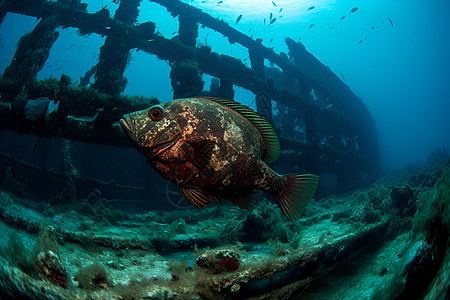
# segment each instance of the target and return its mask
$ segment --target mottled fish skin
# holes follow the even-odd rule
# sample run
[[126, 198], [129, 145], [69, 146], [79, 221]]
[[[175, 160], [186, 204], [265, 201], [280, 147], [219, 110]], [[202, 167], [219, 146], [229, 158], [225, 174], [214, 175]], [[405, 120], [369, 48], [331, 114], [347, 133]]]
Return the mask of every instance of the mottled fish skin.
[[176, 182], [183, 197], [199, 208], [205, 207], [209, 203], [219, 203], [229, 201], [244, 209], [250, 209], [256, 200], [254, 189], [266, 191], [273, 195], [283, 213], [291, 220], [297, 220], [313, 197], [318, 184], [319, 176], [312, 174], [296, 174], [280, 175], [273, 171], [264, 161], [271, 162], [278, 158], [280, 151], [280, 145], [274, 129], [269, 122], [249, 108], [233, 101], [215, 98], [187, 98], [168, 102], [140, 111], [125, 115], [120, 121], [122, 128], [132, 141], [134, 146], [145, 155], [156, 171], [165, 178]]
[[[148, 115], [151, 108], [125, 115], [121, 122], [122, 126], [135, 145], [147, 158], [156, 171], [166, 179], [175, 181], [182, 186], [191, 186], [198, 187], [217, 197], [240, 197], [251, 194], [255, 188], [274, 194], [278, 193], [283, 189], [285, 179], [267, 166], [261, 159], [263, 152], [263, 140], [257, 128], [248, 120], [230, 108], [202, 98], [186, 98], [163, 103], [164, 116], [161, 120], [156, 122], [151, 120]], [[195, 164], [194, 151], [195, 143], [204, 140], [213, 141], [214, 145], [207, 165], [200, 167]]]

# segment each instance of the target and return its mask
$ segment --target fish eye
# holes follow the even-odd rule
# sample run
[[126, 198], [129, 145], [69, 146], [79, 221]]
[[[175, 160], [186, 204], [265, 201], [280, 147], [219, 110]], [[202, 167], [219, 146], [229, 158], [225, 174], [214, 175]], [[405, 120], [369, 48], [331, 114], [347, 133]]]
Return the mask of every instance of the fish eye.
[[149, 112], [149, 118], [153, 121], [158, 121], [162, 119], [163, 115], [163, 108], [160, 106], [156, 106], [152, 108], [151, 108]]

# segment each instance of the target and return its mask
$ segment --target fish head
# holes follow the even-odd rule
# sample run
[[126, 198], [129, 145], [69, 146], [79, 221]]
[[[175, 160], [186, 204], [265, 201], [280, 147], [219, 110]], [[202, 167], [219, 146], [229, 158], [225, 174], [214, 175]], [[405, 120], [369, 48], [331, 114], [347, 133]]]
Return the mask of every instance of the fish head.
[[131, 140], [134, 146], [146, 156], [150, 160], [154, 159], [159, 155], [172, 147], [179, 139], [182, 133], [182, 128], [175, 114], [171, 113], [166, 102], [164, 104], [151, 106], [150, 108], [124, 115], [120, 120], [121, 127], [126, 134]]

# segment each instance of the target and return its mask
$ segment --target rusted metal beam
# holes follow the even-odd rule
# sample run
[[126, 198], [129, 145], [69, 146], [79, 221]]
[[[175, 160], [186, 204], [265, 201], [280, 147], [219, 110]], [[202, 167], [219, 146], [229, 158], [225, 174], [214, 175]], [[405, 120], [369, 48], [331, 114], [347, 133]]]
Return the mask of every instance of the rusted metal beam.
[[[101, 93], [92, 89], [78, 88], [69, 85], [65, 86], [61, 82], [71, 83], [64, 80], [49, 79], [40, 81], [35, 80], [27, 91], [27, 97], [19, 102], [21, 106], [0, 102], [0, 129], [7, 129], [16, 131], [20, 133], [29, 133], [44, 137], [59, 137], [72, 140], [109, 145], [122, 146], [130, 146], [129, 142], [119, 126], [113, 126], [114, 122], [118, 121], [122, 115], [134, 111], [144, 109], [159, 102], [156, 98], [130, 97], [119, 95], [114, 96]], [[29, 99], [35, 99], [41, 97], [46, 97], [58, 102], [58, 107], [35, 120], [27, 119], [24, 111]], [[8, 80], [0, 80], [0, 92], [5, 93], [16, 93], [16, 84]]]
[[[103, 46], [101, 47], [100, 52], [99, 61], [97, 65], [96, 80], [92, 87], [104, 93], [111, 94], [119, 94], [124, 91], [126, 84], [126, 79], [123, 75], [130, 55], [130, 48], [127, 39], [127, 33], [116, 30], [108, 35]], [[116, 12], [114, 19], [122, 22], [131, 25], [137, 20], [138, 12], [138, 7], [141, 0], [122, 0]]]

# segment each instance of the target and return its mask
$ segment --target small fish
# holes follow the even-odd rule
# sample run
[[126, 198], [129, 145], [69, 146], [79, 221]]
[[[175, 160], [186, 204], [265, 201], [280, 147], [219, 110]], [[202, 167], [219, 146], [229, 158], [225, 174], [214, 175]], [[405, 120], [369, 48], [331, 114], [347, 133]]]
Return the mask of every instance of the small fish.
[[315, 24], [310, 24], [308, 28], [309, 29], [313, 27], [314, 25]]
[[389, 21], [392, 27], [393, 25], [394, 27], [392, 20], [389, 18], [387, 18]]
[[341, 20], [345, 19], [345, 16], [343, 16], [340, 18]]
[[344, 81], [346, 80], [343, 74], [341, 73], [343, 72], [339, 72], [341, 76]]
[[371, 29], [372, 30], [376, 27], [374, 26], [372, 26]]
[[234, 101], [217, 98], [204, 98], [197, 97], [174, 100], [162, 103], [143, 110], [124, 115], [120, 121], [121, 127], [136, 148], [146, 156], [148, 161], [161, 176], [176, 183], [182, 196], [194, 205], [200, 208], [206, 207], [210, 203], [222, 204], [230, 202], [242, 209], [248, 210], [260, 199], [255, 190], [263, 190], [273, 195], [283, 213], [291, 220], [298, 219], [306, 206], [312, 199], [318, 184], [319, 176], [311, 174], [301, 174], [279, 175], [267, 165], [277, 159], [280, 153], [280, 144], [272, 125], [258, 114], [248, 107]]
[[113, 29], [109, 26], [106, 26], [105, 28], [106, 30], [110, 30]]
[[202, 3], [206, 3], [208, 1], [205, 0], [203, 1], [200, 2]]
[[206, 228], [202, 230], [203, 232], [210, 231], [214, 231], [221, 232], [219, 231], [221, 230], [216, 227], [208, 227], [210, 228]]
[[252, 28], [251, 28], [247, 31], [250, 32], [252, 31]]
[[315, 7], [316, 6], [312, 6], [308, 8], [307, 11], [313, 10]]
[[280, 8], [279, 12], [280, 14], [283, 10], [283, 8]]
[[273, 15], [274, 14], [270, 13], [269, 20], [272, 20]]
[[266, 19], [264, 17], [264, 26], [266, 23]]
[[353, 13], [357, 11], [358, 9], [358, 7], [355, 7], [351, 9], [350, 13]]
[[271, 38], [269, 42], [269, 44], [273, 42], [273, 38]]
[[269, 26], [273, 24], [277, 19], [278, 18], [274, 18], [270, 21]]
[[326, 110], [330, 109], [335, 105], [332, 104], [330, 104], [325, 107]]
[[272, 0], [272, 4], [276, 7], [277, 7], [276, 3], [273, 1]]
[[220, 1], [217, 3], [218, 5], [223, 3], [225, 1]]
[[359, 43], [360, 45], [362, 42], [362, 40], [360, 40]]
[[235, 25], [237, 25], [240, 20], [241, 20], [242, 16], [242, 14], [237, 17]]

